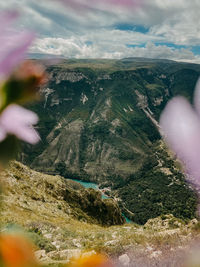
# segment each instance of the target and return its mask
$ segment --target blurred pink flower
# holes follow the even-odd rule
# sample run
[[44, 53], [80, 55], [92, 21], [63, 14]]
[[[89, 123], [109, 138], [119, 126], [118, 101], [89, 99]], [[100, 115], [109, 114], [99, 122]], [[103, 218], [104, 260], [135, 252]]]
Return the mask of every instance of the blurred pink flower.
[[186, 169], [187, 177], [191, 183], [193, 183], [196, 187], [200, 188], [200, 155], [199, 157], [200, 149], [200, 79], [196, 85], [194, 97], [194, 107], [183, 97], [179, 96], [172, 99], [168, 103], [161, 115], [160, 120], [160, 125], [163, 132], [164, 137], [166, 141], [169, 145], [171, 149], [175, 152], [177, 156], [184, 164]]
[[[142, 0], [95, 0], [92, 2], [94, 2], [99, 3], [97, 2], [102, 2], [106, 4], [110, 4], [124, 6], [134, 6], [139, 4]], [[89, 2], [91, 2], [93, 1], [89, 0]]]
[[0, 142], [4, 140], [8, 134], [14, 135], [18, 138], [31, 144], [33, 144], [37, 143], [40, 139], [39, 135], [38, 134], [35, 130], [32, 125], [36, 124], [38, 122], [38, 118], [36, 114], [35, 113], [15, 104], [11, 104], [1, 113], [0, 118]]
[[111, 4], [114, 8], [114, 6], [129, 7], [134, 7], [140, 5], [143, 0], [58, 0], [63, 3], [67, 6], [71, 7], [77, 10], [86, 10], [92, 8], [104, 7], [104, 9], [108, 9], [110, 6]]
[[[10, 24], [14, 22], [18, 16], [18, 13], [15, 11], [9, 11], [0, 13], [0, 44], [1, 42], [0, 51], [0, 80], [5, 79], [9, 76], [22, 61], [25, 57], [25, 53], [31, 44], [34, 38], [34, 34], [30, 32], [23, 32], [19, 33], [15, 32], [15, 30], [10, 28]], [[13, 104], [8, 106], [1, 112], [0, 117], [0, 142], [4, 140], [8, 134], [14, 135], [20, 139], [32, 144], [34, 144], [38, 142], [40, 138], [36, 131], [33, 129], [32, 125], [37, 123], [38, 119], [37, 115], [31, 111], [28, 110], [15, 104]], [[16, 88], [12, 88], [12, 90], [16, 90]]]
[[8, 11], [0, 14], [0, 44], [1, 42], [0, 51], [0, 79], [5, 78], [10, 74], [10, 73], [24, 58], [27, 50], [31, 44], [34, 38], [34, 34], [31, 32], [24, 32], [18, 33], [13, 31], [13, 28], [11, 32], [11, 30], [9, 26], [18, 16], [17, 12], [13, 11]]
[[[7, 26], [9, 26], [18, 16], [19, 15], [17, 11], [13, 10], [12, 10], [5, 12], [1, 12], [0, 21], [0, 31], [1, 33], [7, 30]], [[6, 28], [5, 26], [6, 23]]]

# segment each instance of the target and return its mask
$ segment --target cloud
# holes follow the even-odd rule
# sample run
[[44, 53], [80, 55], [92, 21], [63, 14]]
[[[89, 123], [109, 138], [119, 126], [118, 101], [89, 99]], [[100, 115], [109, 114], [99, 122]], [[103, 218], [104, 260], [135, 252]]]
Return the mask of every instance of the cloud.
[[[64, 7], [56, 1], [52, 0], [11, 0], [0, 2], [0, 10], [18, 5], [21, 9], [24, 15], [19, 24], [19, 29], [28, 28], [35, 29], [39, 34], [39, 38], [33, 47], [32, 52], [50, 53], [63, 55], [67, 57], [111, 57], [115, 58], [131, 56], [135, 55], [148, 57], [167, 58], [177, 60], [196, 62], [200, 63], [198, 49], [192, 51], [193, 46], [200, 47], [200, 22], [199, 18], [200, 0], [194, 0], [190, 1], [184, 0], [143, 0], [139, 6], [126, 8], [118, 5], [112, 5], [112, 8], [99, 0], [92, 1], [88, 0], [74, 0], [69, 2], [80, 3], [88, 8], [76, 9], [71, 5]], [[118, 27], [119, 24], [131, 26], [123, 30]], [[139, 29], [147, 29], [145, 32]]]
[[[151, 34], [158, 36], [163, 36], [166, 41], [176, 43], [174, 44], [191, 45], [200, 45], [200, 25], [199, 16], [200, 2], [195, 0], [191, 2], [183, 0], [182, 1], [178, 1], [171, 1], [165, 6], [163, 1], [162, 3], [164, 6], [163, 8], [165, 12], [164, 15], [163, 20], [156, 24], [152, 25], [151, 30]], [[175, 9], [169, 13], [168, 11], [172, 9]], [[166, 3], [170, 1], [168, 0]], [[161, 1], [156, 1], [159, 2]]]
[[106, 48], [107, 44], [103, 42], [98, 42], [88, 43], [77, 38], [72, 37], [68, 39], [58, 38], [46, 38], [38, 40], [32, 48], [32, 52], [39, 53], [46, 53], [50, 54], [61, 55], [67, 58], [73, 57], [76, 58], [114, 58], [118, 59], [128, 57], [140, 57], [153, 58], [168, 59], [186, 62], [191, 62], [200, 63], [200, 56], [196, 55], [189, 49], [182, 48], [180, 49], [175, 48], [164, 45], [156, 45], [151, 42], [147, 42], [147, 43], [144, 47], [136, 46], [130, 47], [121, 43], [117, 43], [113, 42]]

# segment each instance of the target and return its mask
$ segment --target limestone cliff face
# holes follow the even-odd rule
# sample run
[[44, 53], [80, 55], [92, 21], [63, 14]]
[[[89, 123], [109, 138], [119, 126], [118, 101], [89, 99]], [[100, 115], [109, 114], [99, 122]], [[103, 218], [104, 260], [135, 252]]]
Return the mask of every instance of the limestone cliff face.
[[[163, 164], [159, 167], [159, 159], [155, 155], [155, 149], [160, 141], [160, 129], [158, 123], [160, 114], [168, 100], [174, 95], [181, 94], [190, 99], [197, 79], [199, 75], [200, 67], [192, 64], [177, 63], [172, 61], [124, 59], [125, 60], [67, 60], [57, 65], [46, 68], [50, 78], [49, 84], [40, 90], [43, 101], [31, 107], [37, 112], [40, 118], [38, 126], [42, 141], [36, 147], [25, 146], [21, 157], [22, 161], [39, 171], [52, 174], [59, 174], [66, 177], [83, 179], [93, 181], [118, 190], [114, 193], [125, 202], [130, 202], [132, 194], [126, 190], [126, 195], [121, 190], [124, 186], [128, 187], [130, 183], [140, 176], [141, 184], [148, 166], [152, 165], [150, 177], [153, 172], [153, 167], [158, 167], [157, 172], [163, 173], [159, 168], [164, 168], [168, 165], [168, 158], [163, 159]], [[128, 205], [131, 212], [135, 214], [134, 203]], [[162, 204], [156, 211], [156, 215], [160, 215]], [[162, 185], [155, 194], [161, 194]], [[171, 181], [170, 175], [166, 175], [166, 180]], [[140, 199], [140, 194], [134, 197]], [[151, 203], [148, 197], [145, 201]]]
[[[72, 123], [61, 122], [59, 130], [58, 129], [53, 129], [47, 137], [48, 147], [33, 161], [33, 166], [38, 166], [38, 168], [48, 173], [60, 173], [60, 169], [68, 168], [71, 173], [80, 173], [80, 143], [81, 133], [83, 126], [83, 121], [79, 119], [76, 120], [71, 122]], [[54, 132], [57, 130], [57, 134]]]
[[[108, 66], [109, 61], [98, 67], [98, 61], [85, 62], [80, 60], [72, 64], [68, 62], [55, 66], [48, 67], [50, 83], [40, 91], [44, 101], [33, 107], [39, 114], [41, 119], [39, 127], [42, 137], [42, 142], [25, 161], [38, 170], [61, 174], [65, 176], [78, 177], [103, 182], [111, 176], [120, 176], [125, 179], [136, 172], [143, 164], [146, 157], [151, 154], [152, 146], [156, 141], [160, 139], [158, 122], [160, 113], [170, 97], [179, 93], [191, 95], [198, 73], [192, 69], [194, 65], [183, 65], [173, 62], [150, 62], [142, 63], [135, 60], [120, 60], [118, 68], [114, 65]], [[186, 77], [182, 78], [190, 80], [190, 91], [178, 82], [182, 71]], [[191, 69], [186, 70], [187, 66]], [[140, 63], [140, 67], [136, 66]]]
[[[39, 170], [49, 172], [60, 173], [61, 169], [64, 176], [77, 176], [98, 181], [106, 180], [108, 176], [115, 175], [120, 175], [125, 178], [134, 173], [142, 164], [146, 155], [151, 149], [152, 142], [159, 138], [157, 123], [153, 110], [151, 110], [150, 99], [147, 95], [143, 87], [143, 79], [137, 71], [107, 73], [98, 73], [94, 70], [71, 70], [56, 66], [50, 68], [49, 72], [51, 79], [48, 87], [40, 89], [44, 100], [40, 105], [33, 107], [39, 112], [42, 121], [39, 127], [42, 133], [43, 149], [38, 153], [36, 148], [37, 156], [31, 162], [31, 166]], [[145, 124], [146, 129], [141, 132], [140, 125]]]

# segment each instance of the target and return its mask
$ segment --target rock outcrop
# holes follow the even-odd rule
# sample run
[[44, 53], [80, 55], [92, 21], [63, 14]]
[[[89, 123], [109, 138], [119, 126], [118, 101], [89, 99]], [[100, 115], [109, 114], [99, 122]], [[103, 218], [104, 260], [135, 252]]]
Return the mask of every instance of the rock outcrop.
[[[19, 213], [25, 212], [27, 217], [28, 213], [32, 217], [37, 217], [42, 218], [42, 216], [54, 217], [60, 214], [67, 220], [72, 217], [82, 221], [104, 225], [105, 226], [122, 224], [125, 222], [118, 205], [116, 201], [111, 199], [102, 199], [101, 192], [93, 189], [86, 189], [78, 183], [61, 177], [62, 176], [55, 176], [43, 174], [32, 170], [26, 166], [18, 162], [11, 162], [9, 169], [2, 173], [1, 174], [1, 179], [5, 192], [4, 196], [5, 208], [3, 212], [8, 221], [13, 216], [5, 206], [16, 209]], [[46, 214], [48, 209], [48, 216]], [[5, 215], [9, 212], [8, 216]]]

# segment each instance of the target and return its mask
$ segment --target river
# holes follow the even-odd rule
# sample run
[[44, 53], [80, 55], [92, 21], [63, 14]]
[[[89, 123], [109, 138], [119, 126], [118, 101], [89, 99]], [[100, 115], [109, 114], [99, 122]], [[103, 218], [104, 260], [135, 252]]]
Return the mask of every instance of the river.
[[[92, 188], [96, 190], [100, 190], [97, 184], [95, 183], [90, 182], [86, 182], [76, 179], [70, 179], [79, 183], [86, 188]], [[129, 219], [122, 213], [122, 215], [125, 219], [127, 224], [128, 223], [132, 223], [133, 222]], [[108, 199], [109, 197], [102, 193], [102, 199]]]

